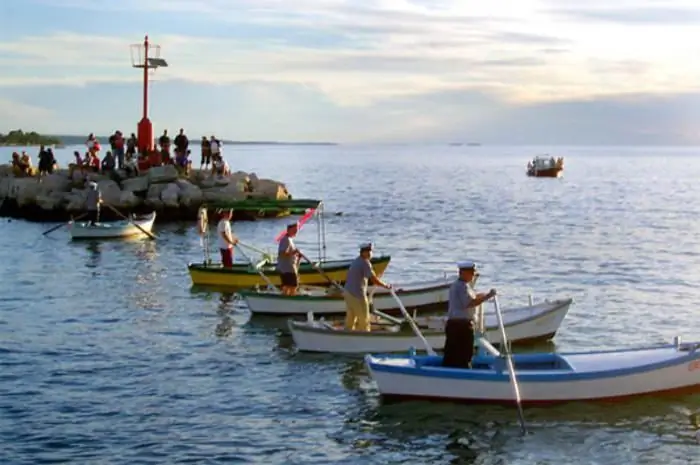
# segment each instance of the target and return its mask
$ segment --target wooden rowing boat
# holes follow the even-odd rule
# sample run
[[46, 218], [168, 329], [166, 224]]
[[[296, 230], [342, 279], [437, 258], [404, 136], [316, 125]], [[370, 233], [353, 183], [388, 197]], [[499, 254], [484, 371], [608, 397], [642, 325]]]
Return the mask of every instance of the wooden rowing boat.
[[[267, 284], [258, 271], [252, 266], [248, 264], [236, 263], [230, 268], [224, 268], [220, 263], [189, 263], [188, 268], [193, 285], [238, 288], [249, 288], [266, 286]], [[337, 282], [344, 283], [347, 277], [347, 272], [354, 258], [350, 259], [332, 260], [322, 262], [318, 265], [328, 277]], [[325, 286], [329, 284], [327, 279], [323, 276], [308, 263], [300, 263], [299, 268], [299, 284], [306, 285]], [[281, 286], [280, 275], [276, 268], [276, 263], [269, 263], [259, 268], [275, 286]], [[379, 277], [384, 273], [391, 259], [389, 255], [372, 257], [371, 262], [376, 273]]]
[[[283, 295], [277, 290], [270, 289], [242, 291], [240, 294], [251, 313], [259, 315], [277, 315], [281, 316], [304, 315], [310, 312], [316, 315], [336, 315], [345, 313], [345, 304], [342, 293], [333, 287], [310, 289], [300, 289], [298, 295], [292, 296]], [[449, 291], [452, 280], [443, 279], [435, 281], [402, 285], [395, 285], [397, 293], [407, 308], [418, 312], [428, 312], [445, 309]], [[395, 299], [391, 295], [388, 290], [381, 288], [372, 290], [372, 285], [368, 293], [373, 293], [373, 308], [386, 313], [395, 314], [399, 312]]]
[[[635, 396], [655, 394], [680, 394], [700, 391], [700, 343], [675, 344], [629, 349], [567, 353], [533, 353], [512, 355], [522, 404], [550, 404], [577, 401], [621, 400]], [[499, 352], [497, 356], [482, 352], [474, 358], [471, 369], [447, 368], [441, 366], [442, 356], [402, 355], [366, 355], [365, 362], [372, 379], [376, 382], [381, 396], [386, 400], [424, 399], [458, 401], [477, 403], [514, 404], [513, 392], [504, 358]]]
[[132, 221], [123, 220], [119, 221], [101, 223], [99, 222], [91, 226], [88, 222], [75, 222], [71, 224], [69, 228], [72, 240], [103, 239], [108, 239], [144, 236], [146, 235], [136, 225], [150, 233], [152, 229], [156, 215], [155, 211], [147, 215], [140, 217], [132, 217]]
[[[405, 325], [379, 326], [375, 325], [370, 332], [344, 330], [342, 322], [334, 324], [323, 320], [305, 321], [288, 320], [288, 326], [298, 350], [311, 352], [360, 353], [403, 352], [412, 348], [423, 349], [420, 339]], [[520, 344], [549, 340], [554, 337], [567, 314], [573, 300], [569, 298], [550, 302], [546, 301], [533, 305], [505, 310], [503, 314], [508, 340]], [[434, 349], [440, 350], [444, 349], [445, 337], [444, 329], [445, 315], [429, 317], [415, 317], [416, 324], [423, 327], [422, 332], [425, 338]], [[495, 313], [486, 313], [485, 318], [486, 339], [493, 344], [500, 344], [501, 340]]]

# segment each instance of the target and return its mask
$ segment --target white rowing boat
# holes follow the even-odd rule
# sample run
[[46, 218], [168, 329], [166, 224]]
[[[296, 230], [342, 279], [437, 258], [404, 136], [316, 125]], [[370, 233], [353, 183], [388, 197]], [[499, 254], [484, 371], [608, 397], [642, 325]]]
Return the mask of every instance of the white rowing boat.
[[[289, 316], [294, 315], [304, 315], [310, 312], [316, 315], [336, 315], [345, 314], [346, 308], [342, 293], [333, 287], [322, 289], [300, 289], [299, 294], [294, 296], [286, 296], [275, 290], [241, 291], [240, 294], [252, 314]], [[450, 280], [445, 278], [440, 280], [402, 285], [396, 285], [396, 292], [406, 307], [418, 313], [423, 312], [432, 312], [438, 310], [446, 310], [450, 285], [454, 279]], [[373, 300], [374, 309], [386, 313], [395, 314], [400, 313], [396, 301], [386, 289], [382, 288], [373, 289], [370, 285], [369, 294], [374, 293]]]
[[[408, 327], [404, 328], [398, 325], [373, 327], [372, 332], [365, 332], [345, 330], [341, 322], [334, 324], [323, 320], [305, 321], [288, 320], [288, 326], [296, 346], [300, 351], [346, 353], [395, 352], [407, 351], [411, 347], [423, 349], [421, 341]], [[568, 312], [573, 300], [569, 299], [546, 301], [533, 305], [505, 310], [503, 316], [508, 339], [516, 343], [529, 343], [551, 339], [556, 334]], [[444, 316], [419, 317], [414, 320], [421, 327], [424, 337], [433, 348], [439, 350], [443, 349], [445, 341], [444, 325], [446, 320]], [[484, 314], [487, 340], [494, 344], [498, 344], [502, 341], [495, 313]]]
[[112, 222], [98, 223], [91, 225], [87, 222], [73, 222], [70, 226], [70, 232], [72, 239], [76, 240], [83, 239], [107, 239], [131, 237], [145, 235], [141, 229], [150, 233], [152, 229], [156, 215], [155, 211], [142, 217], [133, 217], [132, 221], [128, 221], [124, 220]]
[[[645, 348], [569, 353], [536, 353], [512, 355], [522, 404], [546, 404], [575, 401], [618, 400], [640, 395], [700, 392], [700, 344], [675, 344]], [[365, 363], [384, 400], [422, 399], [514, 404], [513, 390], [504, 358], [496, 351], [497, 356], [481, 352], [473, 360], [471, 369], [441, 367], [442, 357], [434, 355], [366, 355]]]

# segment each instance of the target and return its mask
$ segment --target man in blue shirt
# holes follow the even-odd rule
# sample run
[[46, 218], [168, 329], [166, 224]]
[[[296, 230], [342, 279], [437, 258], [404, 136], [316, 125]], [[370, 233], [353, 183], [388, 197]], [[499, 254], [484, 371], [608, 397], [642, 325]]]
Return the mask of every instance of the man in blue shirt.
[[482, 303], [496, 296], [496, 289], [491, 289], [489, 293], [477, 293], [471, 288], [476, 272], [476, 264], [471, 261], [458, 262], [459, 276], [452, 284], [449, 291], [449, 299], [447, 321], [445, 329], [446, 337], [443, 361], [442, 365], [446, 367], [461, 368], [471, 368], [471, 362], [474, 351], [474, 330], [477, 317], [476, 310]]
[[365, 243], [360, 245], [360, 254], [351, 264], [347, 274], [346, 282], [344, 288], [344, 298], [346, 305], [346, 312], [345, 329], [350, 330], [367, 331], [371, 330], [369, 306], [369, 300], [367, 294], [368, 281], [371, 281], [373, 285], [380, 286], [391, 290], [391, 285], [384, 282], [377, 277], [372, 267], [371, 260], [373, 249], [373, 243]]
[[293, 239], [296, 235], [298, 231], [298, 227], [297, 223], [292, 223], [287, 226], [287, 231], [280, 241], [278, 248], [277, 269], [280, 274], [282, 293], [285, 295], [295, 295], [298, 287], [298, 265], [301, 254], [295, 245]]

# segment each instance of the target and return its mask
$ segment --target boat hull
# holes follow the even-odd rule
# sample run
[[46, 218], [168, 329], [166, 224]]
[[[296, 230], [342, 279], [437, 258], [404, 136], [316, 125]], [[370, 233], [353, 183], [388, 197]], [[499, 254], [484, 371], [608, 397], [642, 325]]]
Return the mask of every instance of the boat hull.
[[558, 167], [551, 168], [536, 170], [528, 170], [527, 175], [531, 177], [535, 177], [556, 178], [562, 176], [563, 168]]
[[[304, 322], [289, 320], [288, 326], [298, 350], [307, 352], [350, 353], [354, 354], [404, 352], [412, 347], [418, 350], [424, 349], [423, 343], [410, 329], [394, 332], [382, 330], [367, 332], [350, 331], [334, 327], [324, 321]], [[569, 310], [572, 298], [553, 302], [545, 302], [531, 306], [507, 310], [503, 314], [507, 337], [514, 343], [523, 344], [549, 340], [554, 337]], [[445, 318], [441, 317], [418, 318], [416, 322], [429, 326], [421, 332], [433, 349], [440, 350], [444, 349], [445, 339], [444, 326]], [[499, 345], [502, 340], [494, 313], [485, 314], [486, 338], [493, 344]]]
[[[345, 303], [342, 293], [330, 288], [326, 291], [314, 291], [306, 295], [286, 296], [274, 291], [246, 291], [240, 293], [252, 314], [285, 316], [304, 315], [310, 312], [316, 315], [338, 315], [346, 313]], [[435, 282], [397, 286], [397, 294], [406, 308], [417, 313], [445, 310], [451, 283], [446, 280], [435, 281]], [[400, 310], [394, 298], [387, 289], [379, 288], [373, 293], [373, 305], [376, 310], [391, 314], [399, 314]]]
[[[249, 288], [266, 286], [267, 282], [248, 264], [236, 264], [231, 268], [224, 268], [219, 264], [206, 264], [198, 263], [188, 265], [189, 273], [193, 284], [199, 286], [207, 286], [231, 288]], [[328, 277], [337, 282], [344, 283], [347, 277], [347, 272], [353, 259], [327, 261], [320, 265]], [[307, 263], [302, 263], [299, 268], [299, 285], [328, 286], [328, 281], [312, 267]], [[379, 277], [383, 274], [389, 264], [391, 257], [387, 255], [375, 257], [371, 259], [375, 272]], [[263, 272], [272, 283], [277, 286], [281, 286], [281, 279], [275, 264], [270, 264], [261, 268]]]
[[[143, 232], [131, 222], [124, 220], [114, 222], [98, 223], [93, 226], [89, 226], [87, 222], [78, 222], [71, 224], [70, 229], [71, 239], [76, 240], [112, 239], [132, 237], [145, 236]], [[132, 221], [138, 225], [147, 232], [151, 232], [155, 219], [156, 213], [154, 212], [144, 218], [135, 219]]]
[[[640, 395], [700, 392], [700, 351], [688, 351], [669, 345], [659, 347], [613, 351], [566, 354], [517, 354], [513, 356], [522, 403], [526, 405], [553, 404], [576, 401], [606, 401], [623, 400]], [[500, 359], [481, 355], [475, 358], [472, 369], [441, 368], [441, 356], [392, 357], [366, 355], [365, 362], [384, 400], [424, 399], [478, 403], [514, 404], [513, 393], [507, 369]], [[535, 369], [520, 368], [530, 363]], [[547, 366], [545, 360], [553, 365]]]

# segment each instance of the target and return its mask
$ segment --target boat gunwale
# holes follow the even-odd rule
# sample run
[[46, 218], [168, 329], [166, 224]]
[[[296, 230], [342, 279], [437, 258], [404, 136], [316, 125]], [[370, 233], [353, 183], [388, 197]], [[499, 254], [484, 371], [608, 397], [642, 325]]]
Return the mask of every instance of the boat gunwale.
[[[585, 381], [590, 381], [652, 373], [652, 372], [685, 364], [700, 359], [700, 350], [684, 352], [678, 351], [676, 356], [668, 359], [619, 368], [579, 371], [574, 366], [573, 370], [516, 370], [519, 382], [535, 383]], [[510, 382], [508, 370], [499, 371], [495, 370], [446, 368], [439, 366], [400, 366], [381, 363], [381, 360], [402, 358], [414, 360], [432, 357], [423, 355], [411, 356], [391, 354], [383, 354], [379, 356], [367, 354], [364, 359], [367, 366], [371, 371], [422, 378], [437, 378], [455, 381], [501, 382]], [[567, 353], [556, 353], [564, 359], [573, 355], [595, 355], [615, 353], [628, 353], [655, 350], [678, 349], [672, 344], [625, 349], [617, 349], [600, 351]], [[494, 363], [498, 357], [476, 356], [473, 362], [486, 363]], [[513, 354], [516, 364], [519, 356], [532, 354]]]
[[[334, 336], [367, 338], [378, 337], [389, 337], [393, 338], [398, 337], [409, 337], [416, 338], [415, 334], [396, 332], [389, 332], [380, 330], [368, 332], [345, 330], [347, 329], [337, 329], [314, 327], [307, 326], [308, 322], [289, 319], [288, 326], [291, 332], [301, 332], [321, 334], [333, 334]], [[525, 324], [543, 318], [559, 311], [563, 308], [569, 306], [573, 303], [573, 298], [568, 298], [561, 301], [548, 302], [551, 304], [560, 303], [544, 312], [533, 315], [505, 324], [506, 329], [515, 325]], [[420, 329], [424, 336], [444, 335], [444, 330], [429, 330]], [[514, 311], [521, 310], [529, 307], [521, 307], [513, 310]]]
[[[292, 296], [287, 296], [279, 293], [261, 292], [257, 292], [253, 290], [246, 290], [238, 293], [245, 299], [249, 297], [260, 299], [298, 301], [314, 301], [343, 300], [343, 294], [319, 295], [307, 295], [299, 294]], [[444, 282], [438, 283], [437, 280], [428, 287], [409, 289], [397, 289], [396, 293], [399, 297], [404, 296], [412, 296], [422, 294], [426, 294], [447, 289], [451, 286], [452, 282]], [[379, 294], [375, 294], [373, 298], [382, 297], [391, 297], [391, 293], [383, 293]], [[419, 283], [412, 283], [411, 284], [416, 285]], [[405, 285], [407, 288], [410, 284]]]
[[[193, 272], [234, 275], [258, 275], [258, 271], [251, 269], [251, 265], [247, 263], [234, 263], [233, 268], [215, 267], [199, 262], [201, 263], [188, 263], [188, 271]], [[344, 270], [349, 266], [353, 259], [348, 257], [348, 259], [328, 260], [320, 265], [321, 269], [326, 273]], [[267, 275], [274, 276], [281, 275], [276, 268], [276, 262], [260, 269]], [[373, 265], [389, 263], [391, 259], [391, 255], [383, 255], [370, 259]], [[300, 264], [299, 274], [317, 274], [318, 272], [309, 264]]]

